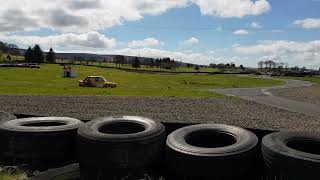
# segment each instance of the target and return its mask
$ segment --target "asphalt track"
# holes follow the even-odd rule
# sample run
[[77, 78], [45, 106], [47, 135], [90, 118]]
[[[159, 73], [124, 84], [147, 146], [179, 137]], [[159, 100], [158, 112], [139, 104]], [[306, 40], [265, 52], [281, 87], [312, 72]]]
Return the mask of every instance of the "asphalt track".
[[[313, 83], [306, 81], [286, 79], [278, 79], [284, 81], [284, 84], [280, 86], [267, 87], [253, 88], [241, 88], [219, 89], [215, 89], [209, 90], [219, 93], [223, 94], [227, 96], [231, 96], [238, 97], [243, 99], [252, 101], [258, 103], [274, 107], [290, 111], [305, 114], [311, 116], [320, 117], [320, 106], [305, 102], [300, 102], [280, 97], [275, 96], [269, 91], [272, 90], [286, 88], [310, 87], [314, 85]], [[266, 76], [256, 78], [272, 78]]]

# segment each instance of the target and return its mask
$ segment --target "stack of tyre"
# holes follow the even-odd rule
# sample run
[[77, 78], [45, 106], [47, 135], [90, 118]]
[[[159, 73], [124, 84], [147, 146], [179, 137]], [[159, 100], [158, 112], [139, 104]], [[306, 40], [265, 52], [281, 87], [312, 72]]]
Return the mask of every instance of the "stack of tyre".
[[318, 134], [302, 132], [277, 132], [265, 136], [262, 140], [262, 145], [261, 143], [263, 157], [265, 162], [268, 178], [272, 178], [284, 180], [315, 180], [320, 179], [320, 135]]
[[[261, 179], [260, 164], [263, 156], [268, 179], [299, 180], [306, 179], [310, 180], [319, 179], [320, 161], [320, 136], [308, 133], [292, 132], [280, 132], [267, 135], [262, 139], [261, 152], [258, 137], [251, 132], [240, 127], [218, 124], [203, 124], [187, 126], [174, 131], [167, 136], [164, 125], [151, 119], [133, 116], [107, 117], [97, 119], [84, 123], [76, 119], [63, 117], [44, 117], [20, 119], [8, 118], [0, 126], [0, 163], [7, 165], [25, 165], [25, 168], [32, 170], [44, 170], [49, 168], [58, 167], [76, 162], [80, 163], [53, 170], [49, 170], [47, 174], [41, 173], [34, 178], [40, 180], [67, 179], [100, 180], [109, 179], [116, 180], [124, 179], [128, 180], [147, 179], [154, 179], [158, 177], [155, 171], [150, 170], [165, 168], [165, 176], [167, 180], [185, 179], [202, 180]], [[146, 171], [149, 176], [145, 178], [143, 176]]]
[[77, 129], [84, 123], [79, 120], [65, 117], [37, 117], [33, 118], [6, 120], [0, 124], [0, 140], [1, 144], [0, 153], [0, 164], [7, 166], [21, 166], [21, 168], [31, 171], [36, 170], [45, 170], [49, 168], [62, 166], [71, 163], [75, 161], [75, 153]]
[[129, 180], [142, 179], [143, 174], [150, 169], [154, 169], [154, 167], [160, 164], [164, 157], [164, 149], [166, 135], [164, 126], [160, 123], [147, 118], [130, 116], [122, 116], [120, 117], [110, 117], [93, 120], [80, 127], [78, 131], [78, 144], [77, 148], [81, 179], [86, 180], [99, 180], [110, 179], [114, 180], [127, 179]]

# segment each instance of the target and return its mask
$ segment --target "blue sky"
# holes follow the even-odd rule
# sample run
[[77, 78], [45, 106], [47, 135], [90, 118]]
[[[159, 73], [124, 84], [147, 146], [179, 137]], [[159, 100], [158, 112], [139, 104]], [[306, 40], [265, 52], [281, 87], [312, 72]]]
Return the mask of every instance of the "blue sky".
[[[54, 2], [47, 0], [13, 0], [0, 7], [0, 41], [13, 42], [24, 48], [37, 43], [46, 50], [52, 45], [57, 52], [84, 52], [104, 54], [119, 54], [158, 57], [170, 57], [180, 61], [202, 64], [234, 62], [238, 65], [255, 66], [259, 60], [273, 60], [279, 62], [285, 62], [292, 66], [298, 65], [313, 68], [320, 68], [320, 0], [209, 0], [142, 0], [136, 1], [124, 0], [119, 3], [113, 1], [85, 0], [58, 0]], [[17, 14], [15, 18], [7, 15], [13, 13]]]

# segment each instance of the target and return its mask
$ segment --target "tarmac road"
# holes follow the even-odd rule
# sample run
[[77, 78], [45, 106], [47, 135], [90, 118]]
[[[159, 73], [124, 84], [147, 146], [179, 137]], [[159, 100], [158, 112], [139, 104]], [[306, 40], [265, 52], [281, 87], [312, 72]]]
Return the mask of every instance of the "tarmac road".
[[[235, 96], [244, 99], [252, 101], [274, 107], [294, 112], [301, 113], [312, 116], [320, 117], [320, 106], [305, 102], [299, 102], [297, 101], [275, 96], [269, 91], [273, 90], [287, 88], [310, 87], [314, 85], [313, 83], [305, 81], [298, 80], [282, 79], [278, 79], [285, 82], [285, 84], [280, 86], [267, 87], [253, 88], [241, 88], [219, 89], [215, 89], [209, 90], [219, 93], [223, 94], [227, 96]], [[272, 77], [263, 76], [259, 78], [270, 78]]]

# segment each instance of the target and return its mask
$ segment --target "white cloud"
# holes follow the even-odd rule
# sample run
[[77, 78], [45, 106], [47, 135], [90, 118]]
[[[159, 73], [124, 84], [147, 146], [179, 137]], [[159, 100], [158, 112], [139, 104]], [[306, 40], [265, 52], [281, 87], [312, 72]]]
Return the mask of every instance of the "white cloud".
[[237, 30], [232, 33], [235, 35], [247, 35], [250, 33], [246, 30], [242, 29], [238, 30]]
[[255, 0], [257, 1], [249, 0], [193, 0], [193, 2], [197, 4], [200, 8], [202, 14], [204, 15], [208, 15], [224, 17], [229, 18], [234, 17], [241, 18], [245, 16], [252, 15], [259, 15], [268, 11], [271, 9], [271, 5], [269, 4], [267, 0]]
[[237, 57], [234, 57], [228, 58], [221, 56], [213, 56], [213, 54], [207, 53], [198, 53], [190, 51], [186, 52], [174, 51], [163, 50], [151, 48], [144, 48], [138, 49], [126, 48], [124, 49], [123, 49], [108, 51], [108, 53], [118, 54], [122, 54], [134, 56], [140, 56], [158, 58], [170, 57], [176, 61], [180, 61], [188, 63], [192, 63], [199, 64], [208, 65], [213, 62], [218, 63], [222, 62], [224, 63], [233, 61], [234, 62], [235, 62], [241, 58]]
[[236, 43], [232, 45], [232, 48], [235, 48], [240, 46], [240, 44], [238, 43]]
[[214, 30], [219, 31], [223, 31], [223, 27], [221, 26], [219, 26]]
[[194, 45], [199, 44], [200, 40], [198, 38], [192, 37], [188, 39], [181, 42], [180, 45], [185, 46], [190, 46]]
[[315, 40], [317, 41], [304, 42], [284, 41], [262, 41], [258, 44], [251, 46], [238, 46], [234, 48], [235, 51], [239, 53], [246, 54], [263, 54], [270, 53], [277, 54], [298, 53], [320, 53], [320, 40]]
[[298, 20], [294, 21], [293, 24], [305, 29], [320, 29], [320, 19], [306, 18], [308, 19]]
[[258, 29], [262, 27], [259, 23], [255, 22], [252, 22], [250, 25], [251, 29], [252, 28]]
[[265, 0], [181, 0], [54, 0], [9, 0], [1, 2], [0, 11], [0, 32], [14, 32], [36, 30], [42, 28], [46, 28], [61, 32], [83, 33], [85, 32], [102, 30], [116, 25], [120, 25], [127, 21], [136, 21], [141, 19], [147, 15], [159, 15], [173, 8], [183, 8], [193, 3], [199, 6], [202, 14], [204, 15], [224, 17], [237, 17], [239, 18], [250, 15], [259, 15], [267, 11], [271, 8], [269, 3]]
[[106, 36], [94, 31], [92, 31], [87, 33], [81, 34], [76, 34], [70, 33], [58, 35], [46, 36], [22, 36], [16, 35], [8, 36], [0, 36], [0, 39], [17, 43], [23, 45], [30, 46], [28, 45], [38, 44], [44, 47], [54, 46], [59, 48], [60, 47], [80, 47], [101, 48], [105, 48], [110, 49], [116, 47], [117, 42], [116, 39], [106, 37]]
[[284, 30], [275, 29], [270, 31], [273, 33], [282, 33], [286, 31]]
[[188, 0], [164, 0], [160, 1], [156, 0], [87, 0], [31, 0], [11, 0], [1, 2], [0, 11], [0, 31], [5, 32], [23, 31], [33, 29], [47, 28], [64, 32], [71, 32], [80, 33], [100, 30], [117, 25], [121, 25], [125, 21], [138, 21], [146, 15], [158, 15], [172, 8], [178, 8], [186, 6], [188, 4]]
[[134, 40], [128, 43], [128, 47], [133, 48], [149, 47], [155, 46], [164, 45], [164, 42], [158, 40], [154, 38], [147, 38], [143, 40]]
[[314, 65], [320, 60], [320, 40], [305, 42], [283, 41], [262, 41], [257, 44], [250, 46], [243, 46], [239, 45], [232, 48], [234, 52], [242, 55], [256, 55], [261, 58], [268, 57], [266, 58], [275, 57], [281, 61], [285, 61], [291, 64], [309, 67], [312, 68], [319, 68]]

